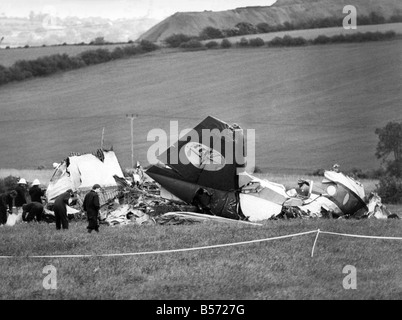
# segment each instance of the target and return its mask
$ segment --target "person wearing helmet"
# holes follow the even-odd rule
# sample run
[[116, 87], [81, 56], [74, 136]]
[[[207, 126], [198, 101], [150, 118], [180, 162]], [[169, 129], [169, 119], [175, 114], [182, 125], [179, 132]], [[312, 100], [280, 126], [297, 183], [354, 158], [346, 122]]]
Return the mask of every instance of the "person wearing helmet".
[[40, 197], [44, 196], [44, 192], [40, 187], [40, 181], [37, 179], [35, 179], [32, 183], [32, 185], [30, 189], [29, 188], [29, 193], [32, 202], [37, 202], [43, 204], [42, 202], [42, 198]]
[[99, 227], [98, 218], [100, 206], [100, 204], [98, 192], [100, 192], [101, 188], [99, 184], [95, 184], [90, 192], [87, 193], [84, 199], [83, 205], [83, 209], [86, 213], [87, 215], [88, 223], [87, 230], [88, 228], [88, 233], [90, 233], [94, 230], [99, 233]]
[[22, 206], [27, 203], [26, 197], [27, 193], [27, 183], [25, 179], [23, 178], [22, 178], [18, 181], [18, 185], [15, 189], [15, 190], [17, 193], [17, 195], [15, 199], [15, 205], [17, 212], [15, 213], [19, 214], [22, 214]]

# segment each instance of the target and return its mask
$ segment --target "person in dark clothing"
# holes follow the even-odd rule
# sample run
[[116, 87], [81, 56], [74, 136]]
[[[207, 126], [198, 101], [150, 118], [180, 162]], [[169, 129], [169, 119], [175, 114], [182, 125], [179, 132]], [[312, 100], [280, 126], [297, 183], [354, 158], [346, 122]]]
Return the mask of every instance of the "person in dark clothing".
[[22, 207], [23, 211], [22, 216], [22, 220], [26, 222], [30, 222], [34, 220], [34, 219], [38, 222], [42, 221], [44, 216], [44, 207], [41, 203], [37, 202], [32, 202], [28, 204], [24, 204]]
[[196, 193], [193, 199], [192, 204], [197, 207], [200, 212], [211, 215], [214, 215], [210, 208], [211, 198], [212, 195], [205, 189], [201, 188], [199, 188]]
[[74, 195], [72, 190], [70, 189], [65, 192], [59, 195], [56, 199], [54, 203], [53, 210], [55, 215], [56, 225], [56, 230], [60, 230], [62, 225], [63, 230], [64, 229], [68, 229], [69, 224], [68, 220], [67, 211], [66, 205], [67, 205], [70, 198]]
[[40, 181], [37, 179], [35, 179], [32, 184], [31, 188], [29, 190], [29, 194], [31, 198], [31, 201], [34, 202], [42, 203], [42, 198], [40, 197], [44, 196], [44, 191], [38, 186], [40, 185]]
[[99, 197], [98, 193], [100, 190], [100, 186], [99, 184], [95, 184], [90, 192], [87, 193], [84, 199], [83, 205], [83, 209], [86, 213], [87, 215], [88, 223], [87, 230], [88, 228], [88, 233], [90, 233], [94, 230], [99, 233], [99, 227], [98, 218], [100, 206]]
[[13, 203], [14, 200], [17, 194], [18, 193], [14, 190], [10, 190], [12, 191], [7, 191], [4, 193], [0, 194], [0, 225], [6, 224], [8, 216], [7, 215], [7, 209], [10, 213], [12, 211]]
[[15, 190], [17, 193], [17, 195], [15, 199], [15, 206], [17, 210], [17, 214], [23, 213], [22, 212], [22, 205], [27, 203], [26, 196], [27, 190], [26, 188], [27, 184], [25, 179], [23, 178], [22, 178], [18, 181], [18, 185], [15, 189]]

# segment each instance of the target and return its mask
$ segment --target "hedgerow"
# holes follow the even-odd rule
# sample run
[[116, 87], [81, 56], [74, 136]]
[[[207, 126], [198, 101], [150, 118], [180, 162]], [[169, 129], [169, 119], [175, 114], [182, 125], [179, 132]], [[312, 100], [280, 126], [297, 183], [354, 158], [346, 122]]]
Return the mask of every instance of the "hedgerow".
[[117, 47], [111, 52], [107, 49], [102, 48], [94, 50], [87, 50], [75, 56], [70, 56], [66, 54], [56, 54], [42, 57], [32, 60], [19, 60], [9, 67], [0, 66], [0, 85], [15, 81], [20, 81], [31, 78], [47, 76], [59, 72], [82, 68], [88, 66], [103, 63], [110, 61], [157, 50], [159, 47], [153, 43], [145, 40], [142, 40], [139, 45], [132, 45], [121, 47]]

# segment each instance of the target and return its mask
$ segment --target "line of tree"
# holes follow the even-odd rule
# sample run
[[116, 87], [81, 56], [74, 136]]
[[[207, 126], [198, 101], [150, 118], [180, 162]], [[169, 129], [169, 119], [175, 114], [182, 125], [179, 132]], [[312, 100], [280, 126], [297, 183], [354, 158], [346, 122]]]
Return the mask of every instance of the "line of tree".
[[267, 45], [271, 47], [293, 46], [316, 45], [324, 44], [343, 43], [362, 42], [373, 41], [377, 41], [388, 40], [392, 39], [396, 37], [396, 33], [393, 31], [388, 31], [384, 33], [378, 32], [355, 33], [349, 34], [342, 34], [336, 35], [329, 37], [324, 35], [320, 35], [314, 39], [308, 40], [302, 37], [293, 37], [286, 35], [283, 37], [276, 37], [272, 40], [267, 42]]
[[15, 81], [20, 81], [31, 78], [46, 76], [59, 72], [82, 68], [88, 66], [124, 58], [157, 50], [160, 47], [155, 44], [146, 40], [142, 40], [139, 45], [131, 45], [120, 47], [116, 47], [111, 51], [101, 48], [93, 50], [87, 50], [77, 55], [72, 57], [67, 54], [56, 54], [42, 57], [32, 60], [19, 60], [9, 67], [0, 66], [0, 85]]
[[208, 49], [229, 48], [233, 46], [241, 48], [250, 47], [260, 47], [264, 46], [273, 47], [285, 47], [300, 46], [325, 44], [346, 43], [361, 42], [374, 41], [391, 40], [397, 36], [394, 31], [388, 31], [384, 33], [378, 32], [355, 33], [349, 34], [340, 34], [329, 37], [325, 35], [320, 35], [314, 39], [308, 40], [302, 37], [293, 37], [286, 35], [283, 37], [276, 37], [270, 41], [265, 42], [261, 37], [247, 39], [246, 37], [242, 37], [238, 42], [234, 43], [230, 42], [226, 37], [220, 43], [216, 40], [212, 40], [204, 44], [199, 40], [192, 38], [186, 38], [181, 35], [176, 35], [175, 39], [187, 39], [187, 41], [180, 44], [178, 47], [185, 50], [203, 50]]
[[384, 173], [380, 178], [377, 187], [377, 192], [384, 202], [389, 203], [402, 203], [402, 123], [390, 121], [385, 127], [376, 129], [374, 133], [378, 135], [379, 140], [375, 154], [377, 158], [382, 160]]
[[[343, 17], [325, 17], [327, 18], [316, 19], [312, 19], [302, 22], [295, 23], [289, 22], [285, 22], [282, 24], [270, 24], [265, 22], [259, 23], [256, 25], [246, 22], [237, 23], [233, 28], [225, 29], [221, 29], [210, 26], [206, 27], [200, 32], [198, 36], [192, 36], [181, 34], [175, 34], [164, 39], [164, 42], [171, 47], [179, 47], [182, 43], [193, 39], [201, 41], [211, 39], [222, 39], [237, 36], [275, 32], [308, 29], [338, 27], [343, 27]], [[360, 15], [357, 16], [357, 25], [369, 25], [402, 22], [402, 15], [396, 14], [387, 19], [375, 12], [371, 12], [368, 16]]]

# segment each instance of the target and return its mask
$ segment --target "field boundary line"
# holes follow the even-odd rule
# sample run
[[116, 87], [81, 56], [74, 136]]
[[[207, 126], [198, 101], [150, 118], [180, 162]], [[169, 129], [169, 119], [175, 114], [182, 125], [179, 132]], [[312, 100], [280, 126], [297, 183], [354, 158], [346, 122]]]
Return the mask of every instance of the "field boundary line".
[[318, 232], [316, 230], [299, 233], [269, 238], [253, 240], [224, 244], [205, 246], [190, 248], [163, 250], [143, 252], [125, 253], [100, 254], [88, 255], [84, 254], [80, 255], [46, 255], [24, 256], [0, 256], [0, 259], [19, 258], [72, 258], [95, 257], [102, 257], [125, 256], [132, 256], [141, 255], [158, 254], [180, 252], [192, 251], [219, 248], [233, 246], [249, 244], [269, 241], [288, 238], [310, 234]]
[[372, 236], [360, 235], [352, 234], [340, 233], [334, 232], [322, 231], [319, 229], [318, 228], [317, 233], [313, 246], [311, 254], [311, 257], [315, 256], [314, 255], [314, 251], [318, 237], [320, 233], [325, 234], [341, 236], [359, 238], [371, 239], [390, 240], [402, 240], [402, 237], [396, 237], [376, 236]]

